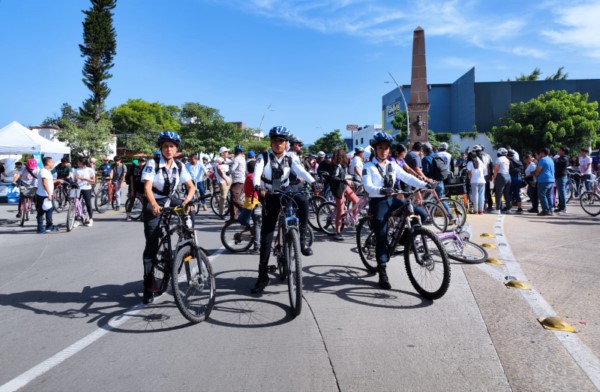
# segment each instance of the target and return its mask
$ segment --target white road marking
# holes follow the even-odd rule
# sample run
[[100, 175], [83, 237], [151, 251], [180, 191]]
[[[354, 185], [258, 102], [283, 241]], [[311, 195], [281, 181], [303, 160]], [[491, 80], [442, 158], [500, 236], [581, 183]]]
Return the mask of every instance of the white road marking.
[[[107, 324], [91, 333], [48, 359], [4, 384], [0, 386], [0, 392], [12, 392], [16, 391], [63, 362], [81, 351], [107, 334], [125, 323], [146, 307], [142, 304], [138, 304], [129, 309], [124, 313], [109, 320]], [[223, 253], [225, 248], [221, 246], [209, 259], [212, 263], [219, 255]]]
[[[580, 340], [576, 334], [572, 333], [556, 331], [552, 331], [555, 336], [576, 362], [588, 377], [595, 387], [600, 390], [600, 359]], [[504, 231], [504, 222], [505, 216], [497, 216], [495, 232], [500, 255], [505, 264], [508, 274], [513, 276], [522, 281], [528, 281], [518, 261], [515, 257], [507, 241]], [[556, 316], [556, 313], [551, 306], [535, 288], [531, 290], [518, 290], [521, 295], [533, 311], [537, 317], [547, 317]], [[487, 265], [480, 264], [479, 268], [496, 280], [500, 280], [500, 275], [498, 271]]]

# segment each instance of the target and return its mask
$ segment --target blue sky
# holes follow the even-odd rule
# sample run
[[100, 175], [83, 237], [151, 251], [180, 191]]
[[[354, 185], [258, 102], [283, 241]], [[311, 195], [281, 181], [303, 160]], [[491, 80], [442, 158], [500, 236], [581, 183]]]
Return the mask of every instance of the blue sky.
[[[476, 67], [476, 81], [499, 81], [529, 73], [538, 66], [546, 77], [563, 65], [570, 79], [600, 78], [600, 1], [544, 1], [482, 0], [478, 1], [322, 0], [309, 1], [257, 0], [118, 0], [113, 23], [117, 33], [117, 54], [109, 86], [112, 90], [107, 102], [108, 109], [132, 98], [177, 105], [192, 101], [216, 108], [227, 121], [243, 121], [250, 127], [258, 127], [264, 113], [263, 130], [275, 125], [284, 125], [307, 142], [312, 142], [326, 132], [339, 128], [346, 135], [345, 124], [373, 124], [381, 122], [381, 96], [391, 90], [388, 71], [402, 84], [410, 84], [412, 41], [412, 32], [418, 25], [425, 29], [429, 83], [451, 83], [472, 67]], [[27, 126], [38, 125], [44, 118], [57, 114], [63, 101], [77, 107], [89, 94], [81, 80], [82, 59], [77, 45], [82, 42], [82, 11], [90, 6], [88, 0], [0, 0], [0, 128], [14, 119]]]

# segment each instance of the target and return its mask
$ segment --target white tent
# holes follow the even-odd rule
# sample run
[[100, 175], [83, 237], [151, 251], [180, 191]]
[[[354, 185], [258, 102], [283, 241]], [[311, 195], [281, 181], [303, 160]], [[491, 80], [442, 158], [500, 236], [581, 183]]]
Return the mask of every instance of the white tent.
[[70, 148], [60, 143], [51, 141], [40, 136], [35, 132], [28, 129], [16, 121], [15, 120], [0, 130], [0, 154], [32, 154], [36, 153], [49, 154], [70, 154]]

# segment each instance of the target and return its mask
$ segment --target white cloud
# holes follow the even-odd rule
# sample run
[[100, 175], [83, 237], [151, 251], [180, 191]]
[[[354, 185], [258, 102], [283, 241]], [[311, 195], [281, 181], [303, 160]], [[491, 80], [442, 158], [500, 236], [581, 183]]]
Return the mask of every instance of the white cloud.
[[598, 38], [600, 35], [600, 3], [595, 2], [593, 3], [581, 4], [570, 7], [559, 8], [555, 13], [557, 17], [556, 23], [562, 27], [543, 30], [542, 35], [550, 42], [561, 47], [575, 51], [581, 51], [582, 55], [600, 59], [600, 41]]
[[548, 53], [538, 49], [529, 47], [518, 46], [511, 49], [505, 50], [516, 55], [520, 56], [536, 58], [540, 59], [544, 59], [548, 58]]

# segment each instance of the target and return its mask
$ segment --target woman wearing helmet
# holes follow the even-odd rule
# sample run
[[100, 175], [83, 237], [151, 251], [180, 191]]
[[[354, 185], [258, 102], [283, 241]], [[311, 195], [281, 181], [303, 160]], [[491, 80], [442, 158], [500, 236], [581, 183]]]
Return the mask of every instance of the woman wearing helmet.
[[[285, 127], [278, 126], [272, 128], [269, 133], [271, 141], [271, 151], [259, 154], [254, 171], [253, 183], [264, 201], [262, 211], [262, 223], [260, 239], [260, 255], [258, 271], [259, 277], [251, 293], [260, 294], [270, 282], [268, 275], [268, 263], [271, 252], [275, 228], [281, 207], [280, 196], [271, 192], [279, 190], [290, 190], [289, 178], [292, 171], [300, 178], [311, 184], [316, 180], [306, 171], [298, 158], [295, 154], [286, 152], [286, 149], [290, 134]], [[298, 207], [298, 216], [300, 224], [300, 239], [301, 251], [304, 256], [309, 256], [313, 254], [311, 248], [306, 244], [305, 237], [308, 220], [308, 201], [302, 193], [296, 193], [293, 198]]]
[[[373, 148], [372, 159], [364, 166], [362, 179], [364, 188], [369, 195], [369, 211], [373, 217], [372, 226], [376, 239], [376, 259], [378, 264], [379, 282], [380, 287], [384, 289], [390, 289], [391, 287], [386, 271], [386, 264], [390, 257], [387, 246], [388, 219], [391, 213], [406, 202], [390, 195], [394, 193], [394, 183], [397, 179], [413, 187], [422, 188], [427, 186], [427, 182], [422, 181], [406, 172], [396, 163], [387, 160], [393, 140], [392, 136], [380, 131], [374, 134], [371, 144]], [[425, 220], [428, 214], [420, 208], [414, 209]]]
[[[160, 152], [160, 156], [150, 160], [146, 164], [141, 177], [144, 187], [143, 213], [144, 231], [146, 242], [143, 254], [144, 280], [143, 303], [147, 304], [153, 302], [154, 288], [153, 264], [157, 253], [160, 230], [159, 226], [161, 209], [169, 199], [172, 206], [187, 205], [192, 199], [195, 192], [195, 185], [190, 174], [182, 163], [174, 159], [181, 142], [179, 135], [170, 131], [166, 131], [159, 134], [157, 142]], [[188, 191], [186, 197], [182, 200], [175, 198], [174, 193], [180, 183], [185, 183]]]
[[[496, 203], [496, 211], [499, 215], [502, 212], [508, 213], [511, 207], [510, 189], [511, 183], [511, 179], [509, 172], [510, 163], [507, 157], [508, 152], [506, 148], [499, 148], [497, 151], [497, 158], [494, 165], [494, 171], [492, 181], [494, 184], [494, 188]], [[502, 208], [502, 196], [504, 196], [504, 208]]]

